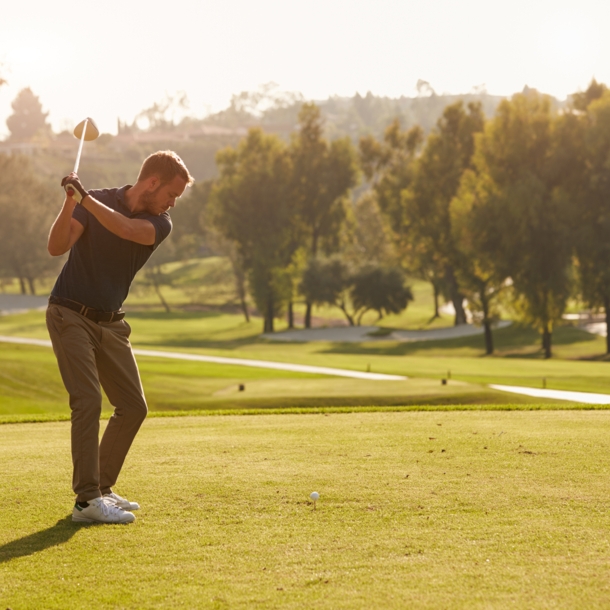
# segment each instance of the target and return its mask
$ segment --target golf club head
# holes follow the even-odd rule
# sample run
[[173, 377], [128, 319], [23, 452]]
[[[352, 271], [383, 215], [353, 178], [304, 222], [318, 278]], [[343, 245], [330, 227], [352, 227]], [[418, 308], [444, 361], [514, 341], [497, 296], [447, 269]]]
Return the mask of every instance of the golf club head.
[[[80, 140], [83, 134], [83, 129], [85, 128], [84, 141], [92, 141], [96, 139], [99, 135], [99, 130], [92, 118], [87, 118], [81, 122], [75, 127], [73, 132], [75, 137]], [[86, 122], [86, 129], [85, 127]]]

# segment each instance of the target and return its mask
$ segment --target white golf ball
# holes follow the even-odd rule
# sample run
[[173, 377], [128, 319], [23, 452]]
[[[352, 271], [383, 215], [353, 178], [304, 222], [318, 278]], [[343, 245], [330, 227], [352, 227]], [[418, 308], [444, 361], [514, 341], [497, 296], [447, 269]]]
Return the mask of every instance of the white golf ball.
[[314, 491], [310, 494], [310, 498], [315, 502], [315, 501], [319, 500], [319, 493]]

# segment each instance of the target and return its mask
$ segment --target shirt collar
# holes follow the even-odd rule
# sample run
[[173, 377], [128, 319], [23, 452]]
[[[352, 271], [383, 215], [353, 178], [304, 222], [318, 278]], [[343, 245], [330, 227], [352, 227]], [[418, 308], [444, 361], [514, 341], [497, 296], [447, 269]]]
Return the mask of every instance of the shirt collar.
[[126, 193], [129, 188], [132, 188], [132, 185], [125, 185], [117, 190], [116, 197], [119, 204], [121, 206], [125, 209], [125, 211], [131, 214], [131, 210], [128, 208], [126, 200]]

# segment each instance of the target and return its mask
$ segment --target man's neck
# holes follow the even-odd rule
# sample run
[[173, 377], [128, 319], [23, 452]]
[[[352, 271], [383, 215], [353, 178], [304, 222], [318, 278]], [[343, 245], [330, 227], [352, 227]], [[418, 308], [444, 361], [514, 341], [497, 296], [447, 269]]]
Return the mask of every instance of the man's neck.
[[138, 208], [141, 194], [143, 190], [142, 185], [136, 184], [127, 189], [125, 193], [125, 201], [128, 208], [129, 208], [132, 213], [143, 211]]

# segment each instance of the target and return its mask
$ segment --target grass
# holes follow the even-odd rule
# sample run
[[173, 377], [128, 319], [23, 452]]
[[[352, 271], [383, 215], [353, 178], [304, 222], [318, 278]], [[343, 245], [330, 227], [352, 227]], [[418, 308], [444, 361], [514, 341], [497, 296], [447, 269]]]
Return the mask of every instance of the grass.
[[[213, 311], [186, 312], [134, 311], [129, 313], [135, 347], [280, 361], [406, 375], [409, 379], [403, 382], [369, 382], [250, 368], [142, 357], [138, 358], [149, 405], [155, 411], [184, 410], [355, 406], [382, 405], [438, 405], [508, 403], [532, 404], [541, 401], [491, 390], [486, 386], [492, 383], [580, 391], [610, 393], [608, 362], [583, 359], [583, 355], [601, 347], [603, 339], [569, 326], [558, 328], [555, 334], [556, 350], [563, 350], [573, 358], [545, 360], [538, 357], [537, 335], [529, 329], [516, 325], [495, 332], [499, 356], [490, 358], [482, 357], [481, 336], [443, 341], [408, 343], [381, 341], [357, 344], [320, 342], [310, 343], [278, 343], [260, 339], [257, 319], [247, 324], [240, 315]], [[52, 352], [49, 348], [0, 344], [0, 415], [67, 413], [67, 401]], [[0, 317], [0, 334], [42, 338], [48, 338], [42, 311]], [[439, 380], [450, 377], [448, 385], [442, 386]], [[237, 390], [241, 383], [247, 387], [243, 393]], [[104, 408], [107, 412], [111, 406], [105, 402]]]
[[[214, 409], [229, 410], [286, 408], [291, 407], [316, 407], [385, 405], [458, 404], [520, 403], [527, 404], [554, 402], [512, 395], [458, 380], [452, 380], [445, 386], [435, 379], [417, 378], [404, 381], [376, 382], [235, 366], [138, 357], [139, 367], [149, 406], [152, 411], [172, 411]], [[13, 415], [50, 415], [66, 416], [68, 412], [67, 396], [62, 384], [52, 350], [47, 348], [0, 343], [0, 418]], [[103, 411], [108, 414], [112, 406], [104, 398]], [[245, 391], [239, 391], [239, 385], [245, 386]]]
[[[147, 420], [133, 447], [116, 491], [142, 503], [135, 524], [128, 526], [84, 526], [71, 523], [69, 423], [25, 424], [2, 426], [0, 493], [5, 500], [0, 515], [0, 599], [4, 607], [57, 609], [92, 604], [99, 608], [523, 608], [606, 608], [610, 603], [607, 496], [610, 492], [607, 430], [610, 420], [608, 411], [545, 411], [537, 412], [453, 412], [369, 413], [195, 418], [160, 418]], [[314, 490], [321, 494], [315, 511], [307, 496]]]

